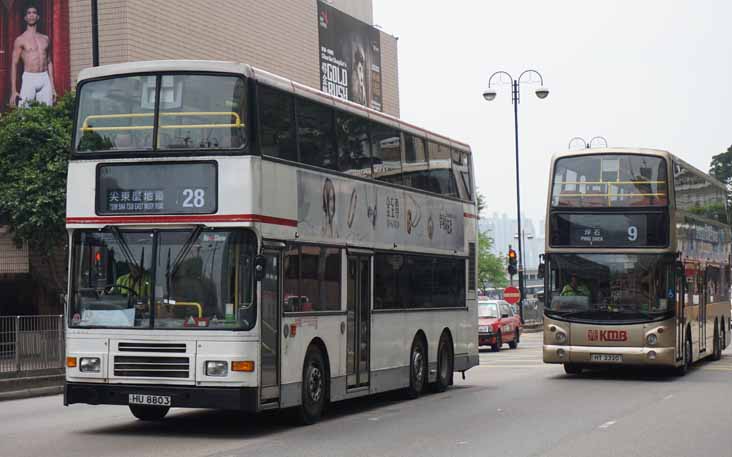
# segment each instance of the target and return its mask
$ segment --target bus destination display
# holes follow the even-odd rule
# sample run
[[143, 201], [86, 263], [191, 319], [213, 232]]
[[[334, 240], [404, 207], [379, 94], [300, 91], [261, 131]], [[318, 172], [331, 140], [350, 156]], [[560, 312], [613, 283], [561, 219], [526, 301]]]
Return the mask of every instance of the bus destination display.
[[552, 215], [552, 230], [551, 241], [553, 246], [596, 247], [637, 247], [664, 246], [668, 244], [665, 221], [667, 220], [664, 213], [638, 214], [594, 214], [566, 213]]
[[115, 164], [103, 165], [98, 168], [98, 181], [96, 197], [97, 214], [210, 214], [216, 212], [217, 207], [216, 182], [217, 172], [215, 163], [147, 163], [141, 164]]

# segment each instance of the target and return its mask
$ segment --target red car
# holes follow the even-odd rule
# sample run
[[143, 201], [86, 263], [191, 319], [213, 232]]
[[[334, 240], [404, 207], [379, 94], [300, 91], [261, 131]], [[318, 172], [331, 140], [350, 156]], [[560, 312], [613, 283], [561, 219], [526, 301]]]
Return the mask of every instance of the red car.
[[522, 324], [519, 315], [514, 313], [511, 306], [506, 302], [502, 300], [479, 300], [478, 304], [479, 332], [479, 346], [490, 346], [494, 352], [498, 352], [504, 343], [508, 343], [510, 348], [515, 349], [519, 343]]

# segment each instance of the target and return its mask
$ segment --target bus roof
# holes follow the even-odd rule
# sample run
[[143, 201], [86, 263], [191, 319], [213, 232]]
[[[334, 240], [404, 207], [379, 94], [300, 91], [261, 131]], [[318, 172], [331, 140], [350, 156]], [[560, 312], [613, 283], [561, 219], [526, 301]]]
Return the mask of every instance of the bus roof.
[[245, 64], [233, 62], [197, 60], [160, 60], [158, 61], [142, 61], [108, 65], [83, 69], [79, 75], [78, 84], [90, 79], [104, 78], [128, 74], [136, 74], [160, 72], [206, 72], [240, 74], [246, 77], [297, 95], [331, 105], [340, 109], [364, 115], [373, 120], [377, 120], [393, 127], [402, 129], [409, 133], [425, 136], [429, 140], [445, 143], [458, 149], [470, 152], [470, 145], [410, 124], [398, 118], [349, 101], [337, 98], [305, 85]]

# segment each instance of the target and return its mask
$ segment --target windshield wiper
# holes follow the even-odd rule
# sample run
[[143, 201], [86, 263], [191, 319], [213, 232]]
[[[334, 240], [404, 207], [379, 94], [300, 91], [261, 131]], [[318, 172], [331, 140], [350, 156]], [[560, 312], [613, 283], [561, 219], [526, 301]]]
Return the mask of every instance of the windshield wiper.
[[141, 265], [137, 261], [127, 242], [124, 239], [118, 227], [116, 226], [108, 227], [110, 231], [119, 245], [122, 252], [129, 264], [136, 267], [142, 271]]
[[190, 251], [195, 241], [200, 235], [203, 229], [203, 225], [197, 225], [191, 232], [185, 242], [175, 259], [172, 266], [170, 260], [171, 250], [169, 247], [166, 268], [166, 287], [165, 302], [169, 304], [170, 300], [171, 282], [174, 278], [180, 266]]

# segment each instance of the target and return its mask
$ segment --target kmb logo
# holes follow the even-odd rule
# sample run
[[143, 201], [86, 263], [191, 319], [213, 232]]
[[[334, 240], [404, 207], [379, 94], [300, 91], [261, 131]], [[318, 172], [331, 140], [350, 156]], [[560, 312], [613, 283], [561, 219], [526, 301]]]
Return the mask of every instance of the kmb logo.
[[627, 341], [628, 338], [627, 331], [623, 330], [602, 330], [590, 329], [587, 333], [587, 337], [589, 341], [601, 341], [618, 342]]

